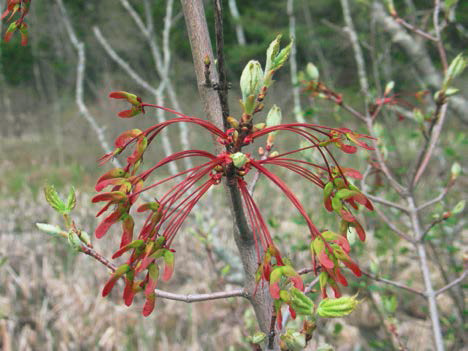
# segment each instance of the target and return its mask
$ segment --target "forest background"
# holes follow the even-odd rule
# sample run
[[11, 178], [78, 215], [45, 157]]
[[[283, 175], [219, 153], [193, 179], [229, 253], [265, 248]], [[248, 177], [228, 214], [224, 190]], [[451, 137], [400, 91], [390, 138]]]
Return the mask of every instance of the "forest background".
[[[145, 320], [136, 308], [125, 308], [118, 297], [103, 300], [99, 293], [108, 273], [94, 261], [71, 252], [66, 244], [38, 232], [35, 222], [58, 222], [58, 217], [48, 208], [41, 193], [46, 182], [65, 192], [73, 184], [78, 194], [77, 216], [82, 227], [94, 228], [96, 207], [90, 205], [95, 180], [102, 171], [95, 161], [104, 153], [103, 148], [124, 129], [149, 126], [151, 122], [143, 119], [129, 123], [114, 118], [119, 106], [106, 97], [111, 90], [128, 90], [144, 97], [145, 102], [159, 101], [190, 115], [203, 117], [182, 10], [178, 1], [153, 1], [149, 8], [146, 1], [103, 0], [62, 0], [68, 18], [86, 58], [85, 67], [67, 29], [63, 11], [56, 1], [33, 1], [29, 15], [30, 43], [22, 48], [17, 37], [9, 43], [0, 42], [0, 244], [0, 343], [4, 350], [100, 349], [105, 350], [213, 350], [217, 349], [250, 350], [249, 339], [256, 327], [254, 315], [247, 303], [239, 300], [193, 304], [160, 300], [155, 313]], [[330, 103], [304, 93], [296, 77], [311, 61], [318, 67], [321, 80], [344, 95], [350, 105], [362, 107], [362, 93], [348, 27], [343, 16], [342, 0], [242, 1], [225, 1], [225, 42], [228, 79], [232, 84], [230, 97], [234, 115], [239, 115], [239, 76], [249, 59], [263, 60], [266, 47], [280, 32], [284, 38], [294, 35], [296, 51], [289, 66], [279, 74], [268, 98], [282, 107], [285, 121], [293, 122], [302, 116], [306, 121], [360, 130], [355, 118]], [[403, 101], [386, 107], [379, 121], [382, 146], [399, 179], [407, 177], [411, 152], [420, 144], [425, 124], [412, 109], [427, 109], [428, 99], [418, 99], [415, 93], [428, 90], [431, 97], [436, 89], [427, 71], [441, 71], [437, 48], [405, 28], [399, 28], [413, 40], [416, 53], [397, 40], [388, 23], [393, 19], [380, 1], [349, 1], [354, 28], [362, 47], [373, 96], [378, 97], [387, 83], [394, 80], [396, 97]], [[358, 293], [364, 301], [352, 316], [320, 323], [310, 347], [326, 342], [341, 350], [392, 350], [402, 343], [410, 350], [431, 349], [432, 332], [426, 304], [420, 295], [368, 278], [354, 279], [347, 293]], [[212, 210], [211, 219], [195, 213], [185, 227], [185, 240], [179, 243], [179, 250], [186, 252], [186, 265], [179, 265], [174, 279], [164, 289], [181, 293], [208, 292], [227, 285], [235, 286], [243, 279], [233, 243], [230, 218], [220, 215], [223, 191], [216, 192], [200, 206]], [[361, 266], [374, 277], [385, 277], [420, 291], [425, 290], [413, 249], [376, 215], [367, 215], [368, 243], [354, 245]], [[429, 257], [434, 285], [441, 287], [463, 274], [464, 221], [462, 213], [435, 224], [428, 236]], [[430, 199], [443, 190], [454, 163], [463, 161], [468, 114], [452, 109], [425, 177], [419, 186], [423, 199]], [[307, 267], [307, 245], [299, 235], [305, 224], [293, 210], [284, 210], [281, 201], [272, 201], [271, 192], [259, 182], [256, 195], [277, 241], [289, 244], [289, 254]], [[462, 284], [437, 298], [445, 340], [451, 349], [460, 350], [466, 341], [463, 319], [466, 314]], [[449, 59], [466, 50], [468, 39], [468, 2], [444, 1], [443, 6], [443, 38]], [[400, 17], [421, 27], [430, 28], [433, 2], [413, 0], [394, 1]], [[463, 198], [467, 179], [461, 176], [450, 193], [424, 214], [430, 219], [452, 210]], [[210, 145], [190, 129], [186, 139], [175, 128], [166, 139], [175, 151], [186, 145]], [[468, 77], [466, 72], [453, 83], [460, 91], [457, 98], [467, 106]], [[321, 201], [321, 194], [309, 189], [300, 190], [311, 206]], [[352, 166], [364, 172], [369, 156], [362, 152]], [[97, 247], [108, 254], [114, 237], [94, 242]], [[76, 97], [77, 69], [83, 67], [82, 96]], [[214, 25], [212, 3], [204, 2], [211, 33]], [[148, 38], [134, 19], [153, 24]], [[396, 201], [376, 179], [372, 180], [389, 201]], [[297, 139], [279, 136], [283, 146], [295, 144]], [[154, 44], [163, 53], [160, 62], [154, 57]], [[170, 28], [165, 21], [170, 3], [172, 9]], [[384, 213], [404, 222], [391, 208]], [[170, 89], [159, 84], [168, 77]], [[154, 153], [159, 159], [163, 150]]]

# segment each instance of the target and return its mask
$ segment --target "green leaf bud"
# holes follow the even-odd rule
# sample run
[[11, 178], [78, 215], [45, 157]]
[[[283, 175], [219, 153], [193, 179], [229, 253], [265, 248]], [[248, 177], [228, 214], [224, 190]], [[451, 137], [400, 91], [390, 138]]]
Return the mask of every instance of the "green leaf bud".
[[[255, 97], [259, 93], [261, 88], [263, 84], [263, 72], [259, 61], [252, 60], [247, 63], [241, 75], [240, 84], [243, 100], [245, 104], [247, 99], [247, 98], [252, 95]], [[246, 111], [246, 113], [250, 113], [253, 111]]]
[[245, 164], [249, 162], [249, 161], [248, 157], [244, 154], [240, 152], [238, 152], [231, 155], [231, 158], [235, 167], [239, 169], [243, 167], [244, 167]]
[[314, 64], [309, 62], [306, 67], [306, 74], [307, 80], [316, 81], [320, 80], [319, 79], [319, 72], [317, 68]]

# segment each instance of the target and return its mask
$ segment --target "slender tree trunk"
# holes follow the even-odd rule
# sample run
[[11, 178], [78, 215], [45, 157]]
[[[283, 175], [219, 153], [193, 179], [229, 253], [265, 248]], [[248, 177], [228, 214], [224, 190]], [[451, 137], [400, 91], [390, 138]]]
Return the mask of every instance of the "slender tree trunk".
[[[270, 328], [272, 305], [272, 300], [267, 289], [259, 286], [255, 294], [255, 275], [258, 265], [254, 241], [244, 213], [240, 194], [237, 187], [230, 183], [228, 178], [227, 184], [230, 200], [231, 213], [234, 218], [234, 231], [235, 241], [238, 248], [245, 272], [245, 280], [244, 285], [256, 314], [260, 329], [265, 333], [269, 334]], [[223, 129], [222, 110], [217, 91], [205, 85], [205, 61], [206, 57], [214, 64], [214, 57], [205, 16], [202, 0], [181, 0], [192, 52], [199, 93], [208, 119], [219, 127]], [[210, 76], [213, 81], [218, 82], [218, 76], [213, 64], [210, 65]], [[218, 152], [223, 151], [222, 146], [216, 143]], [[276, 345], [274, 349], [278, 349]]]

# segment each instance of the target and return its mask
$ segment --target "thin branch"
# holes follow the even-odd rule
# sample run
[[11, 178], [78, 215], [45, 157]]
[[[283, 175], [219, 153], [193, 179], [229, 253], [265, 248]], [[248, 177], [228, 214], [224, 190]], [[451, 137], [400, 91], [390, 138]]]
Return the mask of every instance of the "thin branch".
[[226, 73], [224, 51], [223, 19], [223, 10], [221, 0], [214, 0], [215, 18], [215, 26], [216, 48], [217, 63], [216, 66], [217, 67], [219, 80], [218, 85], [218, 94], [219, 100], [221, 105], [224, 129], [226, 130], [230, 127], [226, 119], [229, 115], [228, 94], [228, 83]]
[[[391, 16], [387, 15], [382, 4], [378, 1], [374, 1], [372, 7], [372, 15], [383, 29], [388, 32], [391, 37], [392, 42], [400, 46], [406, 52], [408, 56], [415, 64], [415, 68], [419, 72], [425, 83], [433, 89], [439, 90], [443, 78], [434, 65], [422, 41], [415, 40], [415, 38], [406, 32]], [[468, 100], [460, 95], [450, 97], [450, 106], [457, 114], [461, 118], [465, 117], [468, 109]], [[466, 122], [463, 118], [462, 120]]]
[[392, 16], [397, 23], [398, 23], [409, 30], [422, 37], [428, 40], [435, 42], [439, 41], [438, 40], [437, 38], [428, 33], [409, 23], [400, 17], [395, 13], [396, 14], [392, 14]]
[[365, 66], [364, 58], [354, 26], [350, 11], [349, 3], [348, 0], [340, 0], [343, 12], [343, 15], [346, 25], [345, 31], [348, 32], [350, 40], [352, 45], [357, 66], [358, 73], [360, 86], [362, 91], [366, 98], [366, 106], [370, 97], [369, 92], [369, 86], [366, 73]]
[[373, 201], [376, 202], [380, 203], [389, 207], [392, 207], [404, 212], [408, 212], [407, 208], [401, 205], [395, 203], [376, 196], [366, 193], [365, 192], [366, 197], [367, 197]]
[[[146, 19], [146, 25], [143, 20], [127, 0], [120, 0], [121, 4], [127, 11], [145, 38], [149, 47], [154, 63], [154, 67], [161, 80], [155, 92], [151, 92], [155, 95], [158, 105], [163, 105], [164, 90], [167, 90], [173, 108], [178, 111], [182, 111], [179, 103], [172, 83], [169, 76], [171, 57], [170, 46], [170, 33], [172, 26], [173, 0], [168, 0], [166, 4], [166, 11], [164, 19], [164, 23], [162, 37], [162, 53], [157, 41], [157, 37], [154, 32], [151, 4], [146, 0], [144, 4]], [[180, 142], [185, 150], [190, 149], [188, 131], [187, 125], [179, 122], [178, 127], [180, 131]], [[187, 168], [192, 168], [193, 164], [191, 158], [185, 158], [183, 162]], [[163, 117], [163, 111], [159, 110], [157, 112], [159, 118]]]
[[[162, 298], [172, 300], [181, 301], [187, 303], [207, 301], [220, 299], [224, 299], [234, 297], [241, 297], [248, 298], [248, 294], [246, 293], [244, 289], [237, 289], [229, 291], [218, 292], [201, 294], [185, 294], [187, 295], [172, 293], [168, 292], [157, 289], [155, 289], [156, 296]], [[81, 248], [81, 252], [95, 259], [107, 267], [113, 272], [116, 270], [116, 267], [106, 258], [91, 247], [82, 243]]]
[[355, 117], [362, 121], [365, 121], [366, 119], [365, 115], [364, 115], [349, 105], [345, 104], [347, 103], [341, 102], [343, 103], [339, 104], [341, 107]]
[[235, 297], [239, 297], [248, 298], [247, 293], [242, 289], [237, 289], [229, 291], [218, 292], [201, 294], [187, 294], [187, 295], [171, 293], [157, 289], [155, 289], [156, 296], [159, 297], [171, 300], [180, 301], [187, 303], [207, 301], [221, 299], [225, 299]]
[[[342, 6], [344, 19], [347, 27], [346, 30], [349, 34], [350, 39], [352, 46], [357, 67], [361, 90], [365, 96], [365, 107], [366, 111], [365, 118], [365, 122], [370, 135], [375, 138], [376, 136], [373, 129], [373, 121], [368, 112], [368, 103], [370, 98], [369, 89], [369, 84], [367, 78], [364, 58], [356, 31], [355, 31], [348, 0], [340, 0]], [[402, 196], [406, 194], [406, 189], [404, 189], [394, 177], [388, 168], [377, 144], [376, 140], [373, 140], [372, 142], [379, 165], [382, 171], [386, 176], [388, 180], [397, 193]]]
[[440, 0], [434, 0], [433, 22], [435, 32], [435, 36], [437, 40], [436, 42], [443, 69], [444, 74], [447, 72], [448, 66], [446, 54], [441, 37], [441, 31], [439, 23], [439, 16], [441, 4], [440, 5]]
[[427, 295], [425, 293], [398, 282], [379, 277], [365, 271], [361, 270], [362, 274], [368, 277], [373, 280], [387, 284], [398, 288], [403, 289], [418, 295], [426, 297], [425, 296]]
[[268, 339], [266, 351], [274, 350], [275, 336], [276, 336], [275, 329], [277, 328], [275, 328], [277, 316], [276, 309], [275, 311], [274, 306], [272, 306], [273, 310], [273, 312], [271, 316], [270, 327], [268, 335]]
[[374, 209], [378, 216], [388, 225], [390, 229], [402, 238], [412, 243], [414, 242], [414, 239], [410, 237], [410, 236], [399, 229], [396, 226], [379, 208], [375, 207]]
[[122, 59], [110, 45], [106, 38], [105, 39], [100, 30], [97, 26], [93, 26], [93, 31], [97, 40], [105, 50], [106, 52], [111, 58], [116, 63], [139, 85], [144, 89], [151, 93], [151, 94], [156, 95], [158, 90], [145, 80], [132, 68], [131, 68], [129, 64]]
[[[93, 31], [98, 41], [105, 50], [112, 60], [118, 64], [136, 83], [149, 92], [156, 96], [157, 102], [159, 105], [162, 101], [162, 91], [155, 88], [142, 78], [128, 63], [124, 61], [110, 45], [106, 39], [105, 39], [100, 30], [97, 26], [93, 26]], [[162, 137], [163, 148], [166, 156], [173, 153], [171, 143], [167, 135], [167, 131], [163, 131], [161, 135]], [[176, 163], [170, 163], [169, 166], [171, 174], [175, 174], [179, 172]], [[158, 122], [160, 123], [165, 121], [162, 111], [158, 109], [159, 112], [157, 114]]]
[[313, 281], [305, 288], [304, 293], [306, 294], [311, 292], [313, 288], [319, 281], [320, 277], [318, 276], [316, 277], [315, 277]]
[[116, 270], [116, 267], [105, 257], [89, 246], [82, 243], [81, 248], [81, 252], [93, 258], [108, 268], [113, 272]]
[[448, 186], [443, 189], [443, 191], [435, 198], [434, 198], [419, 206], [417, 210], [420, 211], [432, 205], [437, 203], [443, 199], [447, 194], [450, 189], [450, 186]]
[[465, 270], [460, 277], [457, 278], [445, 286], [438, 290], [434, 293], [435, 295], [436, 296], [452, 288], [460, 283], [467, 277], [468, 273], [468, 271], [466, 270]]
[[444, 102], [440, 109], [440, 113], [435, 115], [436, 123], [432, 130], [431, 136], [429, 140], [426, 144], [424, 155], [421, 162], [420, 162], [412, 182], [412, 187], [416, 186], [417, 183], [425, 170], [430, 159], [434, 151], [436, 145], [439, 140], [442, 129], [444, 124], [445, 118], [447, 114], [447, 109], [448, 107], [447, 102]]

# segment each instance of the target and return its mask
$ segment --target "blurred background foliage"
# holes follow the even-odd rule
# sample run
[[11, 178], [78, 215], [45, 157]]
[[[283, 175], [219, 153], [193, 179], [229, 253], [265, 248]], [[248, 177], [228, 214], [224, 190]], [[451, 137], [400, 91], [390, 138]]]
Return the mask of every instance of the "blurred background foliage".
[[[80, 115], [75, 104], [76, 52], [70, 42], [57, 7], [54, 1], [33, 1], [29, 17], [30, 45], [21, 47], [17, 36], [9, 43], [0, 42], [0, 175], [0, 346], [8, 336], [14, 350], [54, 349], [73, 350], [93, 349], [106, 350], [216, 350], [216, 344], [227, 350], [249, 350], [246, 336], [254, 331], [253, 315], [244, 302], [233, 301], [187, 305], [163, 301], [149, 320], [143, 320], [137, 308], [125, 309], [118, 298], [102, 300], [98, 294], [107, 275], [103, 268], [86, 258], [72, 255], [59, 243], [34, 230], [34, 222], [57, 220], [41, 199], [41, 188], [47, 181], [60, 189], [73, 185], [81, 191], [81, 225], [91, 229], [96, 225], [89, 199], [95, 179], [102, 170], [96, 166], [96, 159], [103, 153], [94, 132]], [[148, 47], [131, 18], [117, 0], [63, 0], [77, 35], [86, 46], [85, 101], [110, 140], [123, 130], [150, 125], [148, 120], [119, 121], [115, 116], [120, 106], [108, 101], [107, 93], [114, 90], [127, 90], [142, 95], [149, 103], [154, 99], [133, 82], [107, 55], [95, 38], [91, 27], [98, 25], [113, 48], [145, 79], [157, 85], [158, 79]], [[359, 291], [365, 300], [361, 311], [346, 319], [319, 325], [317, 340], [336, 344], [338, 350], [395, 350], [395, 342], [385, 325], [398, 320], [400, 333], [411, 350], [431, 350], [426, 307], [419, 297], [362, 279], [352, 284], [348, 293]], [[297, 63], [300, 71], [309, 62], [316, 64], [325, 83], [341, 92], [351, 105], [363, 107], [355, 61], [344, 25], [340, 0], [295, 0]], [[228, 79], [232, 82], [231, 107], [238, 115], [239, 76], [249, 59], [257, 59], [264, 64], [265, 48], [279, 32], [286, 39], [290, 36], [286, 1], [237, 0], [241, 24], [245, 32], [246, 45], [239, 44], [235, 29], [236, 22], [229, 13], [226, 0], [225, 41]], [[397, 93], [417, 105], [411, 94], [424, 89], [434, 92], [414, 70], [417, 65], [374, 21], [371, 9], [374, 0], [351, 0], [354, 24], [364, 51], [373, 96], [378, 97], [380, 87], [393, 79]], [[220, 290], [227, 279], [223, 276], [235, 273], [234, 264], [218, 260], [212, 268], [205, 256], [216, 232], [232, 250], [229, 220], [220, 206], [214, 212], [213, 233], [201, 230], [200, 218], [192, 218], [193, 232], [178, 250], [192, 252], [187, 259], [194, 268], [176, 266], [176, 279], [165, 289], [183, 292]], [[366, 213], [369, 240], [365, 244], [355, 243], [353, 249], [363, 266], [373, 271], [383, 271], [412, 286], [422, 289], [418, 268], [410, 249], [374, 215]], [[175, 1], [170, 46], [172, 55], [170, 76], [185, 114], [203, 116], [191, 62], [191, 54], [180, 3]], [[295, 261], [308, 265], [307, 240], [300, 234], [304, 225], [295, 212], [284, 209], [285, 202], [271, 202], [271, 193], [260, 182], [257, 197], [277, 241], [287, 247]], [[418, 127], [390, 109], [382, 116], [380, 137], [385, 140], [390, 162], [401, 180], [407, 176], [411, 158], [424, 138]], [[468, 116], [453, 113], [446, 125], [430, 178], [423, 181], [423, 199], [434, 197], [434, 189], [443, 186], [452, 163], [463, 160], [467, 145], [466, 130]], [[460, 221], [453, 218], [431, 232], [436, 280], [441, 286], [444, 266], [451, 276], [462, 269]], [[468, 1], [459, 0], [452, 18], [448, 18], [443, 37], [449, 60], [468, 47]], [[459, 311], [464, 311], [464, 297], [458, 292], [441, 298], [443, 326], [446, 339], [458, 351], [464, 330]], [[327, 102], [311, 101], [304, 94], [301, 98], [306, 120], [333, 126], [358, 127], [356, 121]], [[427, 27], [431, 26], [432, 2], [425, 0], [394, 0], [401, 17]], [[287, 121], [293, 122], [293, 103], [289, 70], [283, 69], [266, 101], [282, 106]], [[452, 195], [427, 216], [443, 212], [463, 198], [464, 177]], [[159, 42], [165, 13], [165, 1], [154, 1], [152, 16]], [[364, 171], [369, 156], [361, 152], [351, 157], [341, 157], [345, 164]], [[310, 198], [308, 204], [312, 209], [320, 203], [320, 193], [302, 189], [298, 182], [292, 182], [292, 189]], [[467, 100], [468, 81], [466, 72], [455, 84]], [[214, 25], [211, 1], [204, 1], [211, 33]], [[435, 46], [427, 45], [428, 53], [437, 68], [441, 69]], [[318, 210], [316, 216], [320, 227], [330, 226], [324, 210]], [[206, 140], [191, 131], [190, 142], [194, 145], [206, 145]], [[114, 239], [106, 239], [97, 246], [109, 254]], [[280, 138], [281, 148], [298, 142], [292, 138]], [[144, 17], [143, 3], [135, 0], [131, 4]], [[222, 191], [209, 200], [223, 202]], [[171, 132], [170, 139], [178, 146], [177, 133]]]

